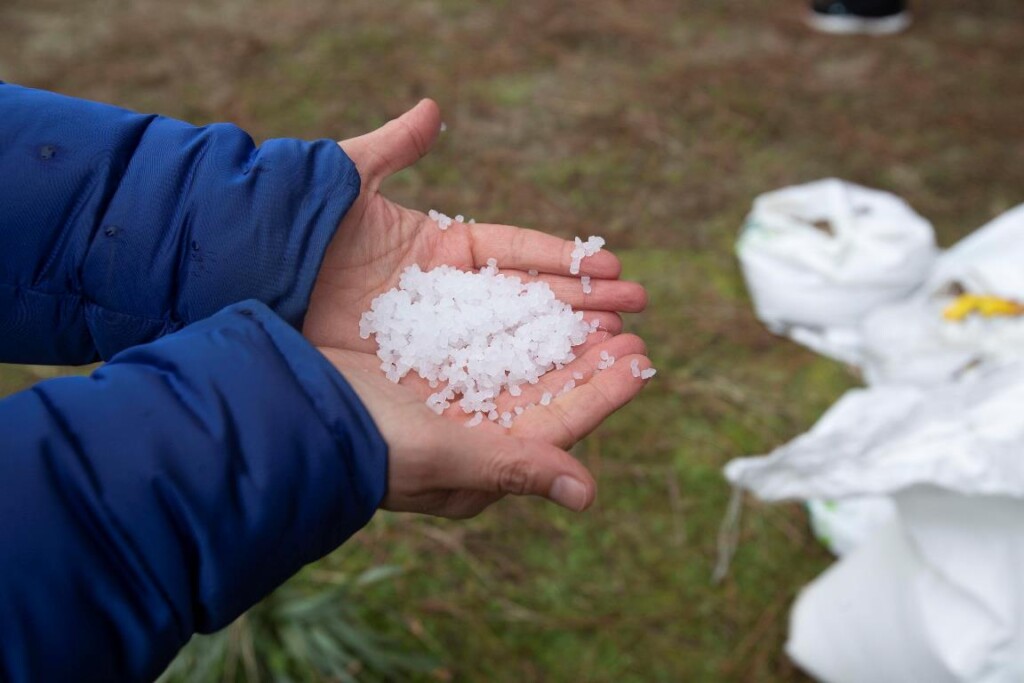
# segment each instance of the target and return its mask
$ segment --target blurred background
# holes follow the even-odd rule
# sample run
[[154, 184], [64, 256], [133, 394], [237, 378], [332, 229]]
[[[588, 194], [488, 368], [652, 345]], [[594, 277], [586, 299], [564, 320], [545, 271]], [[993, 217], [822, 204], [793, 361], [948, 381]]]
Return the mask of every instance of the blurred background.
[[[509, 500], [467, 523], [381, 513], [345, 547], [309, 568], [223, 633], [194, 641], [167, 674], [172, 680], [673, 681], [807, 681], [782, 654], [789, 608], [796, 591], [832, 561], [808, 530], [802, 507], [747, 504], [732, 570], [722, 584], [712, 584], [717, 534], [730, 495], [719, 469], [730, 457], [764, 452], [802, 432], [857, 378], [842, 367], [767, 333], [753, 316], [731, 247], [755, 194], [830, 175], [898, 193], [934, 223], [944, 246], [1021, 201], [1024, 184], [1024, 4], [1016, 0], [920, 0], [910, 32], [889, 38], [837, 38], [812, 33], [802, 23], [802, 2], [667, 0], [356, 2], [264, 0], [0, 0], [0, 79], [202, 123], [233, 121], [256, 137], [343, 138], [371, 130], [427, 95], [440, 102], [448, 128], [432, 154], [385, 189], [405, 205], [549, 230], [565, 237], [603, 235], [625, 263], [625, 276], [646, 284], [652, 305], [626, 325], [646, 339], [658, 376], [641, 396], [574, 449], [599, 480], [598, 504], [585, 515], [571, 515], [535, 500]], [[67, 369], [0, 365], [0, 394], [15, 392]]]

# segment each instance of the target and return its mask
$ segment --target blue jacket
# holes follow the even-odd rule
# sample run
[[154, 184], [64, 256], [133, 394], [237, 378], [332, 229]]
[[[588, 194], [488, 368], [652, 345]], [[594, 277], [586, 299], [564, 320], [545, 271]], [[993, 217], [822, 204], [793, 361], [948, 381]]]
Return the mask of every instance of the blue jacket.
[[242, 130], [222, 124], [203, 127], [0, 83], [0, 362], [61, 364], [109, 361], [89, 377], [54, 379], [0, 401], [0, 681], [127, 681], [154, 679], [193, 633], [219, 630], [307, 563], [331, 551], [368, 521], [384, 496], [387, 448], [365, 408], [338, 372], [298, 332], [325, 248], [360, 189], [356, 168], [333, 141], [270, 140], [257, 148]]

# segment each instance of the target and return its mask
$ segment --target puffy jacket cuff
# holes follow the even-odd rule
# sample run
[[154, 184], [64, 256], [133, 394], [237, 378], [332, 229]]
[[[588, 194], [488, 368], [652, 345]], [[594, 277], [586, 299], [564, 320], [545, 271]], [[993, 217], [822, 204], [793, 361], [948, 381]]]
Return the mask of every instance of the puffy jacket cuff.
[[[90, 245], [82, 273], [83, 288], [90, 302], [86, 315], [101, 356], [209, 316], [229, 304], [246, 299], [259, 300], [300, 330], [315, 279], [328, 245], [341, 220], [358, 195], [361, 182], [355, 167], [335, 141], [269, 140], [257, 149], [244, 131], [223, 123], [199, 129], [175, 120], [156, 117], [146, 127]], [[122, 319], [128, 313], [139, 327], [134, 334], [122, 324], [110, 325], [111, 314]]]
[[[351, 515], [346, 515], [346, 523], [356, 528], [343, 534], [345, 538], [368, 522], [379, 507], [386, 492], [387, 472], [387, 446], [375, 423], [357, 394], [333, 365], [298, 332], [258, 301], [246, 301], [224, 309], [222, 316], [240, 315], [252, 319], [268, 336], [314, 408], [315, 415], [337, 443], [339, 452], [350, 456], [346, 462], [349, 482], [359, 482], [360, 486], [351, 492], [351, 499], [357, 503]], [[328, 551], [340, 544], [341, 540], [330, 539]]]
[[0, 327], [12, 333], [0, 338], [0, 355], [12, 362], [87, 362], [151, 340], [208, 316], [237, 301], [256, 298], [300, 330], [314, 282], [327, 247], [343, 217], [360, 192], [360, 179], [355, 166], [335, 141], [270, 140], [257, 148], [247, 133], [228, 123], [197, 127], [174, 120], [0, 82], [0, 207], [0, 248], [6, 256], [0, 266]]

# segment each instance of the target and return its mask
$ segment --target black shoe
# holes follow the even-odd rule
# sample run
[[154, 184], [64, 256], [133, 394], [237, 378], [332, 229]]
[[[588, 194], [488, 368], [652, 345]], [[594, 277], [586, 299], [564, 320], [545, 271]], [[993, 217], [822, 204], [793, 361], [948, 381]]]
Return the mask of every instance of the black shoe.
[[909, 26], [911, 19], [905, 0], [813, 0], [811, 11], [807, 19], [809, 25], [819, 31], [835, 34], [860, 34], [883, 35], [901, 32]]

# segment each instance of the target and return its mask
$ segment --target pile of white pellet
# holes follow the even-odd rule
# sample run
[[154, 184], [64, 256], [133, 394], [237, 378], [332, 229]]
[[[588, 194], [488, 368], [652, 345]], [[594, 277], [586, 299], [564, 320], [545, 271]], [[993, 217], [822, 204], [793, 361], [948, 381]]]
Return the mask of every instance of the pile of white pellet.
[[[465, 414], [474, 414], [465, 424], [474, 427], [487, 418], [509, 428], [516, 417], [535, 404], [526, 402], [499, 413], [496, 400], [503, 390], [513, 397], [521, 397], [524, 385], [535, 385], [546, 372], [564, 367], [576, 358], [571, 348], [582, 343], [599, 324], [584, 322], [582, 314], [556, 298], [549, 285], [542, 281], [523, 282], [519, 277], [499, 273], [495, 258], [477, 272], [468, 272], [446, 265], [425, 272], [413, 264], [401, 274], [398, 287], [376, 297], [360, 319], [360, 336], [365, 339], [375, 335], [381, 367], [387, 378], [396, 383], [413, 371], [437, 390], [425, 403], [439, 415], [456, 403]], [[578, 275], [582, 259], [597, 253], [605, 242], [600, 237], [591, 237], [585, 243], [577, 237], [570, 272]], [[453, 219], [432, 209], [428, 215], [443, 231], [466, 220], [460, 215]], [[556, 395], [571, 391], [585, 376], [577, 370]], [[610, 368], [615, 359], [602, 351], [598, 371]], [[538, 404], [547, 406], [557, 396], [544, 391]], [[589, 278], [583, 277], [584, 292], [590, 292]]]

